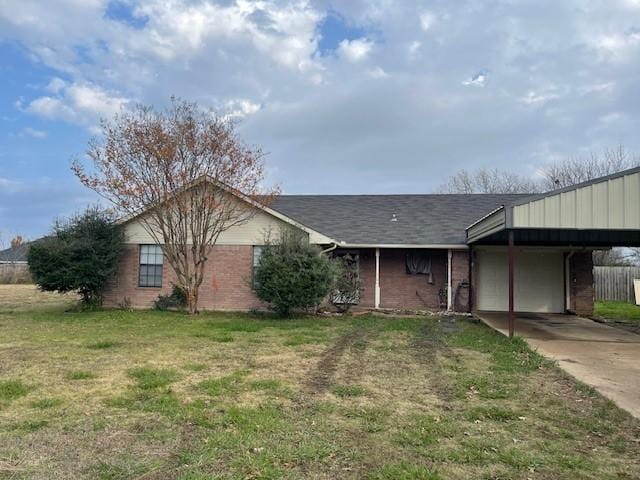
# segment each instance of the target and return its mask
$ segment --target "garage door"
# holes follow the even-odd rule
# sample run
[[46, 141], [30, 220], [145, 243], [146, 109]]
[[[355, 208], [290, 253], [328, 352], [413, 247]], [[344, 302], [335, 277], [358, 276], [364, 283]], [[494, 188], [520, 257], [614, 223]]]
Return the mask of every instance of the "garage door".
[[[564, 279], [563, 256], [561, 252], [525, 251], [517, 251], [515, 259], [514, 292], [515, 311], [525, 312], [558, 313], [564, 312]], [[508, 311], [508, 262], [506, 250], [498, 251], [477, 251], [476, 263], [477, 306], [479, 310], [496, 311]]]

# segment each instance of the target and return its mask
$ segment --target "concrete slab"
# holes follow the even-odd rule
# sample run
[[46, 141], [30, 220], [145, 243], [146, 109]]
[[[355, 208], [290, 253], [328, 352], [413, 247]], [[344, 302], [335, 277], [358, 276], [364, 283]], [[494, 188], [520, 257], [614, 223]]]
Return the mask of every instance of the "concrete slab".
[[[541, 354], [558, 362], [560, 367], [579, 380], [591, 386], [639, 419], [640, 417], [640, 335], [628, 332], [601, 324], [585, 318], [569, 315], [517, 313], [515, 325], [515, 334], [522, 337]], [[478, 315], [487, 325], [508, 336], [508, 327], [507, 312], [481, 312]]]

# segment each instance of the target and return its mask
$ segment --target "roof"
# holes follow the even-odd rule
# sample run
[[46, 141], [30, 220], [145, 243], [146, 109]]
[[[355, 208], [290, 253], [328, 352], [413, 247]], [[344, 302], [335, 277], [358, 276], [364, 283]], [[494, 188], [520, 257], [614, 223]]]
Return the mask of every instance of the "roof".
[[10, 248], [0, 251], [0, 262], [27, 262], [27, 255], [29, 247], [29, 241], [15, 248]]
[[283, 195], [276, 197], [270, 207], [296, 221], [337, 241], [353, 245], [466, 245], [465, 229], [472, 223], [497, 208], [531, 196], [530, 194], [408, 194], [404, 195]]

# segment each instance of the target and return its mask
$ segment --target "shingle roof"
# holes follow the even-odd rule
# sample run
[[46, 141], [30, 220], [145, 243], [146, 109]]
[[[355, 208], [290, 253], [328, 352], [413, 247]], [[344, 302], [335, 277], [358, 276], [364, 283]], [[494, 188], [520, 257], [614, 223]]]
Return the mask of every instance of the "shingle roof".
[[275, 210], [310, 228], [341, 242], [352, 244], [403, 244], [426, 245], [462, 245], [466, 243], [465, 228], [475, 221], [501, 205], [510, 204], [531, 195], [513, 194], [437, 194], [409, 195], [280, 195], [270, 207]]
[[17, 262], [22, 262], [27, 261], [27, 257], [29, 246], [29, 241], [15, 248], [10, 248], [0, 251], [0, 261]]

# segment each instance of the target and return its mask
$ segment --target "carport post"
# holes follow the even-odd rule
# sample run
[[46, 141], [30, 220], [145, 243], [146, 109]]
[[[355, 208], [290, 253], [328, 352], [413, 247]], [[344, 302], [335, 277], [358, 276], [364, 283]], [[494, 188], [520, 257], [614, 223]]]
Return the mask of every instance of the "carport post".
[[508, 315], [508, 320], [509, 338], [514, 337], [514, 326], [515, 322], [514, 305], [514, 260], [515, 255], [514, 250], [514, 233], [511, 229], [508, 234], [508, 306], [509, 310]]

